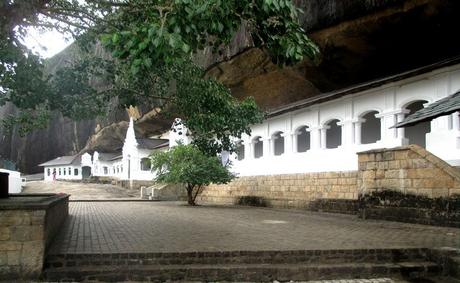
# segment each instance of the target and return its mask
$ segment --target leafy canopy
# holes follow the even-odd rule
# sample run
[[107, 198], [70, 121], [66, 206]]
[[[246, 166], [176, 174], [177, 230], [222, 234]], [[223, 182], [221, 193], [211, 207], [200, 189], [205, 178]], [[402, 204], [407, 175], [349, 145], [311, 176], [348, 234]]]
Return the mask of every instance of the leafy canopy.
[[[238, 31], [248, 33], [253, 45], [266, 51], [277, 65], [292, 64], [306, 58], [315, 59], [319, 52], [317, 47], [306, 35], [298, 21], [298, 10], [290, 0], [69, 0], [13, 0], [0, 2], [0, 105], [10, 102], [23, 110], [18, 116], [9, 117], [3, 121], [5, 126], [24, 125], [21, 129], [24, 133], [38, 127], [44, 127], [51, 112], [56, 110], [73, 119], [84, 119], [104, 114], [109, 101], [117, 97], [121, 107], [142, 105], [153, 108], [174, 109], [187, 121], [187, 125], [197, 136], [196, 143], [201, 148], [216, 151], [221, 147], [228, 147], [227, 136], [248, 131], [247, 124], [260, 120], [261, 114], [251, 99], [239, 104], [230, 98], [229, 90], [216, 81], [205, 77], [204, 70], [193, 61], [193, 54], [204, 49], [217, 53], [221, 52]], [[77, 39], [84, 55], [77, 62], [69, 62], [57, 73], [47, 75], [44, 71], [42, 59], [28, 50], [21, 42], [29, 27], [58, 30]], [[94, 48], [101, 41], [109, 56], [97, 57], [91, 52], [84, 52]], [[95, 90], [93, 81], [104, 81], [108, 87]], [[210, 141], [211, 136], [223, 139], [223, 146]], [[221, 111], [214, 107], [225, 105]], [[229, 120], [233, 120], [233, 125], [227, 126]]]
[[179, 145], [167, 151], [158, 151], [153, 154], [151, 158], [152, 170], [156, 171], [157, 175], [155, 179], [157, 182], [173, 184], [185, 184], [187, 192], [189, 204], [194, 205], [197, 197], [203, 187], [212, 183], [217, 184], [222, 184], [230, 182], [235, 176], [225, 167], [221, 163], [217, 156], [212, 156], [205, 154], [197, 147], [193, 145]]

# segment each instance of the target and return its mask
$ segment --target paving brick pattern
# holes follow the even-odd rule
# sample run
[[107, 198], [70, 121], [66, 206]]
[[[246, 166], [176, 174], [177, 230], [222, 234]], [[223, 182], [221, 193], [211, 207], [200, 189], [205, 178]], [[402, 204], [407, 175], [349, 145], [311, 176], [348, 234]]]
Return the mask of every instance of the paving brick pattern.
[[353, 216], [289, 210], [242, 207], [214, 207], [210, 206], [190, 207], [174, 202], [72, 202], [70, 206], [70, 214], [68, 220], [50, 249], [50, 254], [75, 253], [107, 253], [174, 252], [252, 250], [364, 249], [413, 247], [460, 247], [460, 229], [372, 220], [362, 220]]

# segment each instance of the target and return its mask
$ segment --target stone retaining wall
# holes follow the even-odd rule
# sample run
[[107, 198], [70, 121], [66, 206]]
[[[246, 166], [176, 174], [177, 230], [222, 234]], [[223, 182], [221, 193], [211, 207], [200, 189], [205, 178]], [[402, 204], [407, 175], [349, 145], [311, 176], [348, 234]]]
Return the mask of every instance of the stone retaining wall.
[[[381, 190], [391, 190], [434, 198], [451, 196], [460, 193], [460, 171], [416, 144], [408, 146], [386, 149], [379, 149], [358, 153], [359, 171], [296, 174], [240, 177], [225, 185], [213, 185], [206, 187], [197, 201], [219, 204], [237, 204], [295, 208], [307, 208], [317, 210], [329, 210], [334, 204], [329, 205], [323, 201], [336, 202], [341, 199], [348, 200], [357, 200], [359, 194], [367, 194]], [[343, 207], [355, 207], [355, 202], [344, 203]]]
[[[42, 270], [46, 249], [57, 233], [66, 218], [68, 214], [68, 195], [12, 195], [9, 199], [5, 199], [0, 202], [0, 280], [37, 279]], [[21, 196], [25, 200], [20, 200]]]
[[432, 197], [444, 197], [456, 194], [460, 194], [460, 172], [455, 168], [418, 145], [409, 145], [409, 146], [386, 149], [378, 149], [358, 153], [359, 170], [358, 179], [358, 187], [360, 193], [365, 194], [382, 189], [399, 191], [403, 193], [410, 193]]
[[230, 183], [223, 185], [211, 185], [204, 189], [203, 193], [199, 197], [198, 202], [225, 204], [237, 204], [246, 197], [259, 198], [264, 205], [274, 207], [297, 208], [308, 208], [311, 201], [318, 199], [357, 199], [358, 195], [357, 190], [357, 180], [358, 172], [354, 171], [336, 172], [280, 175], [241, 177], [236, 179]]

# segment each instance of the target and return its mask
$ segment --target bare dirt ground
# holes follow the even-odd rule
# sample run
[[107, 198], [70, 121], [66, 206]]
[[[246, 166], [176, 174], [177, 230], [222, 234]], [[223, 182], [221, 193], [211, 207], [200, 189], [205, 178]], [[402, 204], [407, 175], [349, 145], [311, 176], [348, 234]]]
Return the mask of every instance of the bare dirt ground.
[[140, 194], [139, 190], [130, 190], [113, 185], [103, 184], [80, 183], [57, 181], [50, 182], [40, 181], [31, 181], [26, 184], [22, 193], [63, 193], [70, 194], [70, 200], [110, 200], [129, 199], [133, 200], [139, 198]]

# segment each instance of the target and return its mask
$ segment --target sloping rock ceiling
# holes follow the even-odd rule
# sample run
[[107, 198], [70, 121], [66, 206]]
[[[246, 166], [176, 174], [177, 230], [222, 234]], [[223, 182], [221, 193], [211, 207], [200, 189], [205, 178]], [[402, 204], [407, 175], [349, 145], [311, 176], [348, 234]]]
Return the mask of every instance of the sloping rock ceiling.
[[[445, 59], [460, 55], [460, 39], [457, 35], [459, 23], [460, 1], [434, 0], [392, 0], [387, 1], [365, 0], [295, 0], [296, 4], [302, 9], [301, 22], [308, 33], [322, 49], [322, 56], [317, 64], [306, 60], [290, 68], [280, 68], [274, 65], [262, 50], [252, 48], [251, 40], [243, 29], [238, 33], [222, 55], [217, 56], [205, 50], [196, 56], [197, 61], [208, 69], [208, 75], [216, 77], [230, 88], [234, 96], [238, 98], [254, 96], [259, 105], [265, 109], [272, 109], [288, 103], [344, 87], [419, 67]], [[115, 110], [107, 117], [90, 121], [76, 122], [63, 118], [58, 113], [46, 130], [36, 131], [21, 139], [17, 134], [7, 135], [0, 133], [0, 153], [3, 158], [9, 158], [16, 161], [22, 171], [31, 173], [38, 171], [37, 164], [60, 155], [77, 153], [83, 149], [90, 150], [114, 151], [120, 148], [124, 137], [124, 130], [128, 116], [124, 110]], [[136, 124], [136, 130], [139, 135], [147, 137], [169, 127], [169, 120], [159, 120], [154, 111], [144, 111], [143, 116]], [[73, 55], [71, 48], [52, 58], [50, 64], [57, 67]], [[13, 107], [0, 108], [0, 116], [15, 112]]]

